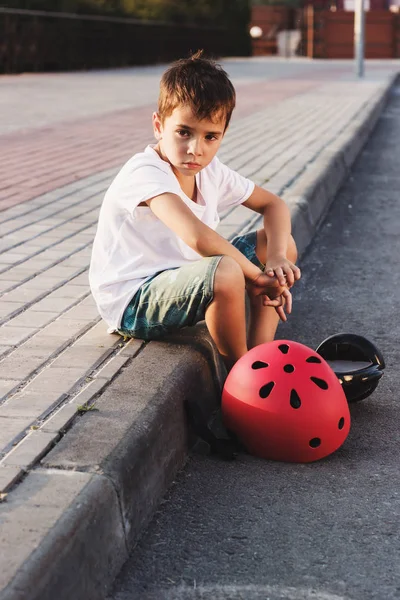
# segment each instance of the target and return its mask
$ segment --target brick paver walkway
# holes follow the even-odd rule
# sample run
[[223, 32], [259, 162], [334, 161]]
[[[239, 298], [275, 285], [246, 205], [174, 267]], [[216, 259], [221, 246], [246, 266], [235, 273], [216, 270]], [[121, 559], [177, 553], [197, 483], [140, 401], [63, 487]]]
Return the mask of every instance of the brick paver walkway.
[[[159, 69], [134, 70], [142, 83], [146, 77], [153, 78], [148, 85], [152, 98], [142, 92], [138, 105], [128, 108], [117, 103], [114, 113], [109, 91], [107, 115], [102, 105], [90, 118], [81, 99], [75, 120], [66, 121], [64, 112], [58, 123], [53, 112], [49, 123], [32, 129], [31, 116], [0, 137], [0, 148], [4, 157], [1, 164], [0, 261], [0, 352], [1, 358], [0, 399], [0, 491], [5, 490], [40, 458], [65, 432], [77, 413], [77, 407], [94, 398], [143, 344], [139, 341], [123, 342], [117, 335], [106, 335], [106, 326], [100, 320], [89, 292], [87, 272], [98, 212], [104, 193], [117, 169], [129, 156], [152, 141], [150, 121]], [[399, 66], [395, 64], [376, 65], [367, 81], [355, 82], [350, 75], [351, 67], [342, 63], [323, 68], [320, 63], [288, 62], [286, 76], [283, 63], [256, 60], [227, 63], [238, 75], [238, 108], [219, 155], [222, 160], [256, 182], [280, 194], [305, 171], [327, 145], [333, 142]], [[259, 218], [242, 206], [224, 215], [219, 230], [226, 238], [254, 226]], [[64, 81], [61, 75], [47, 76], [40, 81], [44, 87], [47, 81], [53, 91], [49, 101], [54, 106], [54, 84]], [[65, 75], [70, 84], [69, 103], [74, 103], [73, 77]], [[76, 93], [81, 94], [84, 78], [80, 73]], [[12, 78], [7, 77], [3, 88], [13, 85]], [[248, 71], [251, 75], [247, 84], [244, 77]], [[268, 69], [274, 73], [267, 78]]]
[[[142, 149], [152, 137], [151, 116], [155, 103], [141, 107], [117, 111], [113, 113], [61, 124], [20, 133], [5, 135], [0, 138], [0, 152], [4, 153], [5, 158], [0, 165], [0, 211], [42, 194], [111, 167], [121, 165], [134, 153]], [[278, 87], [275, 82], [263, 82], [257, 85], [257, 94], [249, 93], [250, 86], [240, 86], [238, 93], [238, 105], [235, 115], [236, 120], [268, 106], [318, 87], [321, 82], [310, 80], [281, 80]]]

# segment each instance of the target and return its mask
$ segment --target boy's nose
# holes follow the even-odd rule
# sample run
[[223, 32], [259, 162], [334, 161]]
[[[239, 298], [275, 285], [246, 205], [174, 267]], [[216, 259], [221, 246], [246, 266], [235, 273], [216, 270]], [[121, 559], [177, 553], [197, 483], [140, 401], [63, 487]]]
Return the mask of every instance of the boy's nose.
[[198, 155], [197, 156], [202, 154], [202, 145], [200, 140], [199, 140], [194, 139], [190, 141], [188, 148], [188, 154]]

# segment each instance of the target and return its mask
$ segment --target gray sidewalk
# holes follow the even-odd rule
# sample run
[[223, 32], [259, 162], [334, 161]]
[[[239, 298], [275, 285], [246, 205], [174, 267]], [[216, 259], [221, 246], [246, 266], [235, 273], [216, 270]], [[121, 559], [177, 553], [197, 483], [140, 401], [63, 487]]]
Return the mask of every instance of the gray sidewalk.
[[[106, 333], [106, 326], [100, 322], [88, 289], [87, 270], [99, 206], [116, 168], [99, 170], [97, 166], [89, 176], [18, 203], [0, 213], [1, 249], [1, 327], [0, 488], [4, 502], [0, 507], [2, 555], [0, 577], [0, 599], [54, 598], [54, 589], [62, 583], [57, 599], [101, 599], [186, 456], [187, 436], [182, 407], [186, 396], [201, 389], [209, 402], [215, 402], [217, 391], [212, 375], [219, 364], [208, 338], [201, 327], [183, 336], [180, 344], [127, 342]], [[238, 116], [233, 122], [219, 155], [225, 163], [285, 198], [292, 211], [294, 234], [301, 253], [308, 245], [320, 221], [375, 124], [400, 65], [373, 63], [364, 82], [354, 80], [348, 62], [326, 66], [322, 63], [265, 61], [261, 59], [225, 63], [235, 72], [239, 88]], [[90, 75], [100, 85], [114, 77], [122, 87], [125, 79], [138, 77], [137, 85], [142, 87], [144, 76], [148, 77], [148, 95], [138, 96], [136, 108], [153, 104], [159, 68]], [[259, 218], [242, 206], [225, 214], [219, 230], [226, 238], [258, 226]], [[69, 95], [80, 97], [87, 80], [81, 75], [38, 77], [43, 87], [48, 80], [50, 105], [54, 103], [54, 86], [68, 79]], [[120, 100], [114, 103], [111, 94], [92, 111], [97, 114], [93, 129], [127, 106]], [[33, 109], [19, 125], [13, 120], [5, 137], [17, 145], [35, 121]], [[49, 132], [69, 115], [62, 110], [49, 116]], [[89, 114], [82, 99], [74, 117], [81, 122]], [[46, 95], [47, 87], [38, 98], [38, 110]], [[93, 403], [98, 412], [79, 409]], [[6, 86], [14, 85], [8, 76]]]

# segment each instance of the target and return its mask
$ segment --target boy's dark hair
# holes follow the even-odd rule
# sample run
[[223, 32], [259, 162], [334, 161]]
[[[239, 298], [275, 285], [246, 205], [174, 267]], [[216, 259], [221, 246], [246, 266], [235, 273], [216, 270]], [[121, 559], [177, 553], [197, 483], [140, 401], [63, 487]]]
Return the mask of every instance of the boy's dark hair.
[[221, 66], [211, 59], [203, 58], [202, 49], [188, 58], [175, 61], [164, 73], [161, 79], [158, 106], [158, 111], [161, 121], [172, 114], [173, 110], [179, 106], [189, 105], [195, 117], [200, 120], [207, 118], [212, 120], [216, 117], [225, 117], [225, 129], [228, 127], [233, 110], [235, 106], [236, 98], [235, 90], [226, 72]]

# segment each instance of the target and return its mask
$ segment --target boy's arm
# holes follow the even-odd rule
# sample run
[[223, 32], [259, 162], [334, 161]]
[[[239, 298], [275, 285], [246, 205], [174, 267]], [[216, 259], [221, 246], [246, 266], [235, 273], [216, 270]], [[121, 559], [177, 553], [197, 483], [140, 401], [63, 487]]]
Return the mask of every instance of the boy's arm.
[[266, 273], [274, 272], [277, 277], [280, 284], [284, 286], [286, 278], [289, 285], [293, 285], [294, 281], [300, 278], [300, 270], [292, 263], [287, 258], [287, 253], [289, 238], [291, 231], [291, 219], [289, 209], [283, 200], [274, 194], [256, 185], [251, 195], [243, 204], [245, 206], [263, 215], [264, 219], [264, 228], [267, 240], [268, 248], [268, 258], [265, 270]]
[[180, 197], [171, 193], [167, 193], [154, 197], [146, 202], [152, 211], [165, 225], [173, 231], [190, 247], [204, 257], [210, 256], [223, 255], [230, 256], [235, 259], [242, 269], [247, 283], [249, 283], [257, 279], [262, 275], [268, 283], [270, 287], [276, 287], [277, 283], [276, 279], [263, 275], [259, 268], [250, 261], [228, 241], [198, 219]]

